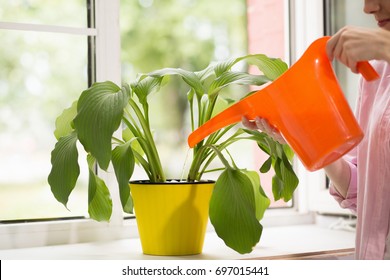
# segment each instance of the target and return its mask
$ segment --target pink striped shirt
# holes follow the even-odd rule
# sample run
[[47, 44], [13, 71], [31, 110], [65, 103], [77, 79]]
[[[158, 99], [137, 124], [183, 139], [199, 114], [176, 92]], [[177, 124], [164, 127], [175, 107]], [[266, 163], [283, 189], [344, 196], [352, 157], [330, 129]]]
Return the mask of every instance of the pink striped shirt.
[[382, 78], [372, 82], [367, 82], [361, 78], [360, 87], [360, 94], [358, 99], [356, 117], [364, 132], [365, 136], [361, 143], [344, 158], [349, 161], [351, 172], [351, 180], [346, 198], [342, 197], [331, 184], [330, 191], [343, 208], [348, 208], [357, 214], [356, 247], [356, 259], [382, 259], [390, 254], [389, 233], [390, 207], [390, 65], [383, 61], [372, 61], [373, 65]]

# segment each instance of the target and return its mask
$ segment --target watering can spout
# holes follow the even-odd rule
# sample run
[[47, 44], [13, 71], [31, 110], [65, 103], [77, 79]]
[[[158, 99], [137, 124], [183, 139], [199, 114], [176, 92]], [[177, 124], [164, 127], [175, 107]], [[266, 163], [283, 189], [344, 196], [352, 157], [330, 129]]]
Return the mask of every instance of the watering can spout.
[[259, 91], [236, 103], [212, 118], [188, 136], [188, 145], [192, 148], [198, 143], [214, 132], [227, 126], [233, 124], [240, 122], [244, 116], [253, 121], [258, 116], [268, 119], [272, 119], [274, 120], [278, 118], [277, 112], [277, 108], [267, 92], [269, 91]]
[[188, 145], [192, 148], [198, 143], [208, 136], [214, 132], [227, 126], [238, 122], [241, 120], [243, 112], [241, 108], [241, 103], [237, 103], [229, 107], [229, 109], [222, 112], [211, 119], [202, 126], [188, 136]]
[[[322, 37], [312, 43], [299, 60], [277, 79], [262, 89], [236, 103], [214, 117], [190, 134], [188, 138], [188, 143], [191, 148], [214, 132], [228, 125], [240, 122], [243, 116], [253, 120], [257, 116], [268, 119], [272, 125], [279, 129], [288, 143], [308, 170], [313, 171], [323, 167], [339, 158], [359, 143], [364, 136], [344, 96], [335, 76], [330, 62], [326, 54], [326, 43], [329, 37]], [[367, 81], [376, 80], [379, 76], [367, 61], [358, 62], [357, 69]]]

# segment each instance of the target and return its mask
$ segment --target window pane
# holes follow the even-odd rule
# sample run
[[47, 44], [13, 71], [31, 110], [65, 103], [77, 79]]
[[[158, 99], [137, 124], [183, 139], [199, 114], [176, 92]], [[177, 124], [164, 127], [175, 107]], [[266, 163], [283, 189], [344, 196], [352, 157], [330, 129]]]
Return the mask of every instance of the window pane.
[[[68, 207], [72, 212], [67, 211], [61, 204], [56, 201], [47, 182], [47, 177], [50, 171], [50, 154], [56, 141], [53, 132], [56, 117], [77, 98], [80, 93], [87, 85], [87, 38], [82, 36], [74, 36], [59, 34], [47, 34], [39, 32], [20, 32], [0, 30], [1, 41], [0, 50], [0, 111], [0, 220], [24, 219], [82, 215], [86, 212], [84, 208], [87, 200], [84, 189], [86, 185], [84, 178], [76, 187], [76, 192], [71, 198]], [[83, 167], [81, 177], [86, 178], [86, 171]]]
[[0, 7], [0, 21], [18, 22], [40, 24], [48, 24], [79, 27], [87, 27], [87, 0], [9, 0], [2, 0]]
[[[364, 1], [348, 0], [330, 0], [330, 14], [328, 20], [331, 28], [330, 32], [333, 34], [346, 25], [352, 25], [375, 28], [377, 27], [375, 20], [373, 15], [363, 13]], [[360, 75], [354, 74], [345, 66], [338, 62], [335, 62], [335, 71], [346, 96], [350, 104], [354, 108], [356, 101], [358, 90], [358, 82]]]

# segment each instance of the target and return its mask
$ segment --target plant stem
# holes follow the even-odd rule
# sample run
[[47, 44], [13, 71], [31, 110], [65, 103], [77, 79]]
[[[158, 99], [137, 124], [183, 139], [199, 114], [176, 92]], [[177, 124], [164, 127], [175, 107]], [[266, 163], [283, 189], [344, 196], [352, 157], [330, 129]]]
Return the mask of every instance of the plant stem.
[[210, 173], [218, 171], [221, 171], [225, 169], [226, 168], [213, 168], [215, 169], [210, 169], [203, 172], [204, 173]]
[[120, 139], [118, 139], [118, 138], [113, 136], [112, 138], [113, 142], [117, 143], [118, 144], [124, 144], [124, 141]]
[[[218, 144], [218, 149], [221, 151], [225, 149], [230, 145], [237, 141], [246, 139], [250, 139], [246, 137], [237, 137], [237, 136], [242, 134], [243, 132], [238, 131], [235, 133], [230, 137], [219, 145]], [[218, 155], [214, 153], [215, 154], [211, 154], [207, 161], [203, 166], [202, 170], [198, 171], [200, 178], [204, 173], [208, 172], [207, 168], [215, 158]], [[229, 127], [228, 127], [218, 136], [220, 137], [216, 137], [215, 141], [220, 140], [218, 139], [224, 135], [233, 125]], [[212, 145], [214, 144], [206, 143], [206, 145]], [[206, 157], [201, 161], [205, 161], [207, 157]], [[199, 168], [200, 170], [200, 165]]]
[[198, 173], [200, 168], [200, 166], [204, 159], [203, 153], [207, 150], [205, 146], [201, 145], [203, 146], [198, 147], [196, 153], [194, 150], [194, 157], [192, 161], [190, 169], [188, 175], [188, 181], [190, 181], [199, 180], [200, 178]]
[[145, 151], [145, 153], [149, 160], [151, 172], [152, 177], [155, 182], [164, 182], [166, 179], [155, 143], [154, 139], [151, 133], [150, 128], [141, 111], [137, 105], [134, 100], [130, 99], [129, 103], [134, 111], [139, 121], [144, 133], [144, 136], [147, 148]]
[[194, 115], [194, 103], [192, 98], [189, 102], [190, 104], [191, 121], [191, 131], [194, 131], [195, 130]]
[[226, 168], [231, 168], [230, 164], [228, 162], [224, 156], [223, 156], [221, 151], [215, 146], [213, 145], [207, 146], [210, 148], [213, 150], [214, 150], [215, 154], [219, 157], [221, 161]]
[[[193, 160], [190, 169], [188, 179], [189, 181], [194, 180], [200, 180], [204, 172], [205, 172], [203, 168], [202, 172], [199, 172], [199, 171], [202, 164], [209, 156], [213, 159], [217, 156], [218, 156], [225, 167], [226, 168], [231, 168], [230, 164], [228, 162], [224, 156], [222, 154], [220, 149], [214, 145], [207, 144], [200, 147]], [[210, 153], [210, 149], [214, 151], [214, 153]], [[211, 161], [207, 163], [209, 164]]]
[[211, 119], [212, 114], [215, 106], [218, 95], [217, 93], [215, 94], [214, 94], [210, 97], [209, 98], [209, 103], [207, 109], [207, 111], [204, 117], [204, 123], [207, 120]]

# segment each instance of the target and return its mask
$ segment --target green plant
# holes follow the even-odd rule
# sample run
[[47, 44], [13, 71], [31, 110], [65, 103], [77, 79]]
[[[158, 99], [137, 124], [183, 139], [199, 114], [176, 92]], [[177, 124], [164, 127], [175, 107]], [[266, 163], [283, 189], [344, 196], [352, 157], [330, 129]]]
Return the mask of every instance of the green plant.
[[[132, 213], [133, 208], [129, 185], [135, 164], [140, 164], [152, 182], [164, 182], [166, 178], [150, 125], [148, 98], [152, 92], [156, 92], [166, 83], [169, 76], [179, 76], [188, 86], [187, 96], [191, 115], [191, 129], [194, 130], [235, 100], [225, 100], [220, 94], [223, 88], [233, 84], [242, 85], [261, 85], [275, 79], [287, 70], [287, 65], [279, 59], [273, 59], [261, 54], [246, 56], [211, 64], [200, 72], [191, 72], [181, 69], [166, 68], [142, 75], [133, 83], [120, 87], [109, 81], [95, 84], [83, 91], [78, 100], [57, 119], [55, 135], [58, 140], [51, 157], [52, 167], [48, 180], [55, 198], [66, 206], [70, 194], [75, 186], [79, 174], [77, 142], [81, 143], [88, 154], [89, 178], [89, 216], [97, 221], [110, 220], [112, 204], [106, 183], [95, 174], [95, 164], [105, 171], [112, 163], [118, 183], [123, 210], [128, 213]], [[208, 170], [212, 161], [219, 159], [222, 164], [210, 204], [210, 219], [217, 233], [228, 246], [241, 253], [250, 252], [255, 244], [259, 242], [262, 231], [260, 220], [271, 202], [261, 187], [259, 173], [238, 168], [227, 149], [232, 144], [241, 140], [251, 140], [257, 142], [260, 149], [270, 156], [259, 169], [264, 174], [272, 168], [276, 171], [272, 183], [274, 199], [290, 200], [298, 182], [290, 162], [293, 154], [290, 148], [275, 141], [264, 133], [240, 128], [236, 129], [231, 125], [214, 133], [193, 148], [193, 156], [187, 179], [189, 181], [202, 180], [205, 173], [217, 170]], [[257, 75], [232, 70], [232, 66], [242, 61], [256, 66], [265, 74]], [[113, 133], [119, 128], [123, 129], [121, 139]]]

